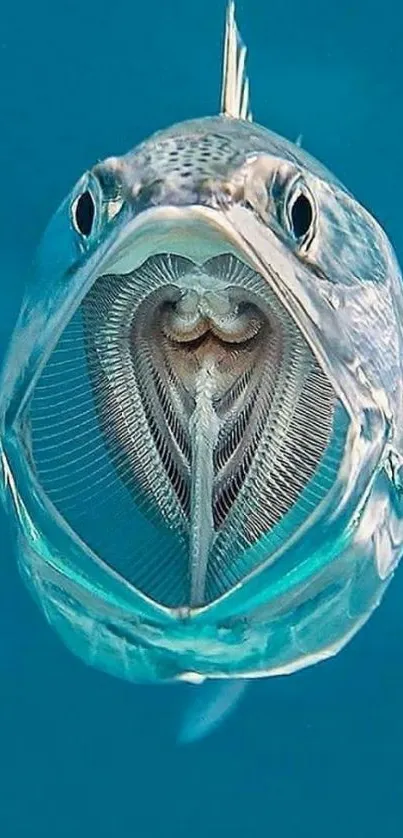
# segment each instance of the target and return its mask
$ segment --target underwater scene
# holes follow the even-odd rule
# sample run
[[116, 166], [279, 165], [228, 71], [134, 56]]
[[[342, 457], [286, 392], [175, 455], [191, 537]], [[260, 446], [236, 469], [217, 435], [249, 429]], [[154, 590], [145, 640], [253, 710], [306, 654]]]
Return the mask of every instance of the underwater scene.
[[74, 836], [261, 836], [401, 836], [403, 828], [402, 621], [403, 485], [403, 254], [400, 213], [402, 37], [403, 12], [397, 3], [339, 3], [228, 0], [89, 3], [40, 1], [3, 9], [0, 43], [3, 170], [0, 235], [4, 313], [0, 314], [0, 743], [0, 837]]

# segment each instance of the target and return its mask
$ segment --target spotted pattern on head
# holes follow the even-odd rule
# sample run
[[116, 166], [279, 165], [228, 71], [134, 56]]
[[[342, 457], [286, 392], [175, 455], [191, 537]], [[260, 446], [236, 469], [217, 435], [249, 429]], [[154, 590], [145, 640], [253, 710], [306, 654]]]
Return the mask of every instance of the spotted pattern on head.
[[167, 138], [159, 141], [152, 150], [140, 150], [139, 161], [145, 168], [153, 168], [157, 165], [158, 169], [167, 174], [174, 174], [185, 180], [196, 175], [208, 177], [212, 174], [226, 174], [230, 165], [239, 163], [242, 159], [241, 155], [237, 152], [229, 139], [216, 134], [207, 134], [203, 137]]

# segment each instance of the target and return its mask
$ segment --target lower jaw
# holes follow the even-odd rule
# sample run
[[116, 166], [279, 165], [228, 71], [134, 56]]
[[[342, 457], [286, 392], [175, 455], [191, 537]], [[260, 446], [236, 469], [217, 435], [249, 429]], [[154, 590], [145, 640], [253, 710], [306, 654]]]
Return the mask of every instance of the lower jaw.
[[388, 583], [379, 579], [373, 561], [363, 561], [362, 549], [351, 540], [322, 558], [322, 573], [319, 578], [316, 557], [312, 556], [312, 572], [310, 581], [290, 589], [287, 596], [275, 597], [269, 587], [262, 583], [260, 594], [262, 608], [251, 607], [245, 587], [242, 615], [231, 615], [231, 599], [227, 603], [227, 617], [221, 620], [214, 611], [208, 610], [201, 625], [197, 617], [184, 619], [179, 614], [173, 619], [150, 609], [149, 618], [138, 616], [133, 608], [110, 600], [105, 591], [89, 591], [57, 572], [31, 551], [27, 551], [20, 540], [20, 565], [25, 581], [52, 625], [69, 648], [86, 662], [116, 676], [137, 682], [151, 682], [177, 680], [193, 681], [221, 677], [239, 677], [252, 678], [289, 673], [323, 660], [339, 651], [366, 621], [378, 603]]

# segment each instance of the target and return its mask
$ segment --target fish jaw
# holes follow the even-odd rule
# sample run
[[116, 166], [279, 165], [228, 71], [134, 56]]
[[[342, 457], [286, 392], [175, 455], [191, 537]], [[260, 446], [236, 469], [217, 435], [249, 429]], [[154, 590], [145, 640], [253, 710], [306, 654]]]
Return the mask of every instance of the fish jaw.
[[[339, 638], [324, 645], [311, 638], [302, 644], [291, 636], [279, 655], [267, 650], [268, 623], [276, 612], [278, 569], [284, 561], [284, 598], [289, 604], [304, 600], [304, 591], [318, 591], [330, 581], [326, 571], [317, 582], [317, 552], [304, 561], [311, 532], [321, 533], [320, 557], [323, 563], [334, 561], [335, 545], [345, 538], [360, 503], [365, 501], [370, 479], [384, 448], [384, 423], [374, 421], [363, 438], [360, 419], [334, 363], [338, 356], [329, 357], [311, 308], [304, 304], [303, 283], [287, 253], [269, 229], [262, 243], [262, 225], [236, 213], [230, 208], [224, 211], [198, 205], [186, 207], [158, 207], [146, 210], [123, 226], [97, 263], [96, 270], [85, 278], [87, 295], [91, 293], [100, 275], [126, 275], [166, 251], [200, 266], [227, 253], [257, 273], [292, 318], [330, 381], [348, 421], [344, 452], [332, 488], [307, 521], [272, 553], [264, 557], [257, 568], [212, 602], [200, 602], [200, 577], [194, 588], [194, 600], [178, 607], [158, 602], [104, 562], [64, 520], [35, 477], [16, 455], [15, 437], [19, 416], [6, 435], [5, 454], [17, 517], [24, 522], [21, 552], [25, 578], [51, 621], [76, 653], [98, 666], [134, 680], [162, 680], [177, 677], [185, 670], [213, 675], [222, 672], [257, 676], [296, 669], [334, 653], [347, 635], [342, 627]], [[194, 548], [195, 566], [201, 566], [210, 548], [208, 540]], [[199, 433], [197, 444], [201, 463], [211, 449], [211, 432], [204, 443]], [[69, 299], [69, 312], [80, 306], [84, 296], [82, 289]], [[351, 621], [350, 634], [361, 624], [368, 612]], [[251, 617], [263, 604], [268, 613], [263, 619]], [[45, 353], [37, 367], [38, 379], [46, 359]], [[110, 597], [119, 603], [118, 614], [111, 604]], [[212, 404], [200, 404], [202, 414]]]

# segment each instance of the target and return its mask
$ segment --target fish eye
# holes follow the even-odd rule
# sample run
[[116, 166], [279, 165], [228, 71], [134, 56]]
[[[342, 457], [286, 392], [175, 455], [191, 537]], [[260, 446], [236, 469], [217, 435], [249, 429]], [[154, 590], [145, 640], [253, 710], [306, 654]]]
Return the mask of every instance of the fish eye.
[[87, 238], [91, 233], [93, 226], [95, 215], [95, 202], [90, 190], [86, 190], [78, 196], [73, 203], [71, 209], [72, 219], [74, 227], [79, 234]]
[[308, 233], [312, 224], [314, 215], [313, 208], [310, 198], [303, 192], [299, 192], [292, 202], [289, 212], [289, 219], [294, 237], [299, 240], [305, 237]]

